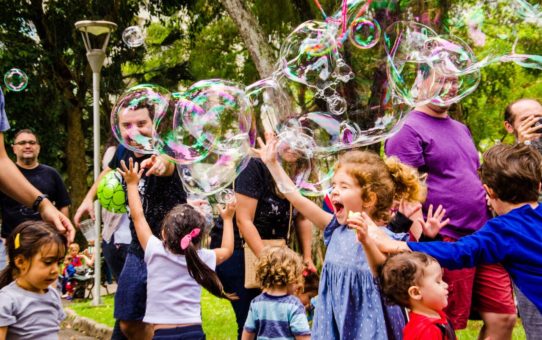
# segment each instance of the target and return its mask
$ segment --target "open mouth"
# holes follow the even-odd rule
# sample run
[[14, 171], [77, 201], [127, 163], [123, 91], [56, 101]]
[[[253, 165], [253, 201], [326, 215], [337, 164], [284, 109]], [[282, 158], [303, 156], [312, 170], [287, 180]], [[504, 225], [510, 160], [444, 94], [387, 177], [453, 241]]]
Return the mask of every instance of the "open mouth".
[[341, 214], [344, 209], [344, 205], [342, 203], [338, 202], [334, 201], [336, 202], [332, 202], [333, 204], [334, 209], [336, 214]]

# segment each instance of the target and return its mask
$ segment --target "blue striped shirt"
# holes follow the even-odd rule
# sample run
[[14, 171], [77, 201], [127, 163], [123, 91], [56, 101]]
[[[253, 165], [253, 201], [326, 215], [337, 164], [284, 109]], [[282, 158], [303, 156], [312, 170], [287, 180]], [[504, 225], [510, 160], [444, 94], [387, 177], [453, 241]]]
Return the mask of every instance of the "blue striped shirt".
[[305, 312], [305, 309], [298, 298], [292, 295], [273, 296], [266, 293], [262, 293], [254, 299], [251, 303], [249, 311], [244, 328], [248, 333], [256, 333], [256, 337], [263, 340], [270, 339], [281, 340], [290, 339], [294, 339], [295, 336], [310, 335], [310, 329]]

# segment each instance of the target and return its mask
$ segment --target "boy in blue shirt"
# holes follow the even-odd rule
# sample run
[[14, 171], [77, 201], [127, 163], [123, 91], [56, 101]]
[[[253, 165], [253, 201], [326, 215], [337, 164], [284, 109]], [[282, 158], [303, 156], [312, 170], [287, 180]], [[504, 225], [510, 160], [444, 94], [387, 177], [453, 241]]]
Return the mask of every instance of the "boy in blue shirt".
[[[534, 328], [540, 327], [537, 320], [542, 320], [542, 295], [539, 290], [542, 285], [542, 207], [537, 203], [542, 179], [542, 156], [533, 148], [523, 144], [511, 145], [498, 144], [485, 153], [479, 172], [490, 205], [498, 216], [488, 221], [480, 230], [453, 243], [439, 242], [400, 242], [390, 239], [380, 232], [373, 238], [366, 236], [373, 223], [365, 217], [361, 217], [359, 221], [352, 221], [367, 252], [372, 253], [377, 264], [383, 262], [384, 257], [378, 250], [384, 253], [395, 253], [403, 251], [420, 251], [435, 257], [443, 267], [454, 269], [472, 267], [482, 263], [501, 263], [509, 273], [520, 294], [523, 294], [531, 305], [519, 304], [520, 315], [524, 315], [522, 310], [529, 307], [537, 313], [534, 318], [524, 319], [523, 324], [527, 334], [535, 334]], [[432, 216], [428, 215], [427, 220], [439, 224]], [[375, 242], [379, 249], [369, 243]]]

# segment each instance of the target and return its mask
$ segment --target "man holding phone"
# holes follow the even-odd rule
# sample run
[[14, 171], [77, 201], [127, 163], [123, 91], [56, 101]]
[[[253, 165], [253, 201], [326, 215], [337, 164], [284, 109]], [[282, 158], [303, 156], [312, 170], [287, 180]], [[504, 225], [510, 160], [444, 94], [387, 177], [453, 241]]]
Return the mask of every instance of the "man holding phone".
[[522, 98], [508, 105], [505, 110], [504, 115], [504, 126], [508, 133], [514, 134], [517, 143], [521, 143], [522, 142], [528, 144], [532, 143], [539, 145], [538, 150], [542, 151], [542, 144], [539, 140], [542, 136], [542, 104], [538, 101], [534, 99]]
[[[504, 125], [507, 132], [513, 134], [518, 143], [532, 144], [538, 151], [542, 153], [542, 104], [538, 101], [534, 99], [522, 98], [508, 105], [505, 110], [504, 115]], [[516, 298], [522, 312], [520, 316], [523, 320], [529, 319], [529, 322], [523, 322], [526, 334], [528, 339], [539, 339], [542, 332], [542, 318], [535, 305], [525, 297], [523, 293], [514, 285], [514, 290]], [[542, 202], [542, 196], [539, 196], [539, 202]]]

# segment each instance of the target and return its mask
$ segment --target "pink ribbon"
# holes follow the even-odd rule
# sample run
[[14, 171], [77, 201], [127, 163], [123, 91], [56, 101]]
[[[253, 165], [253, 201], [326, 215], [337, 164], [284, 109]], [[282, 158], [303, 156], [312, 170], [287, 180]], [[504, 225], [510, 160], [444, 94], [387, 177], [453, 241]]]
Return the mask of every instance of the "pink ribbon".
[[192, 239], [196, 237], [200, 234], [200, 228], [195, 228], [188, 234], [183, 237], [180, 242], [181, 249], [184, 250], [188, 247]]

